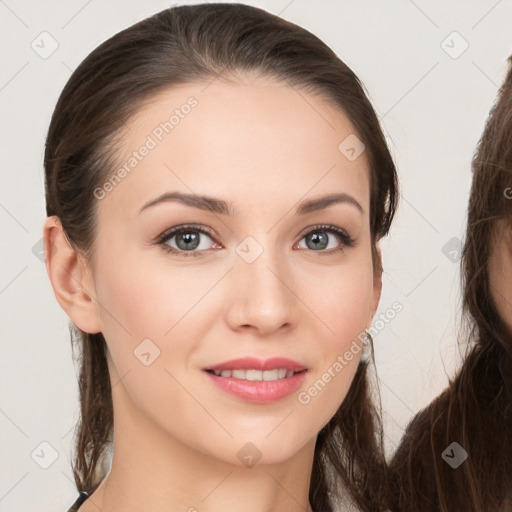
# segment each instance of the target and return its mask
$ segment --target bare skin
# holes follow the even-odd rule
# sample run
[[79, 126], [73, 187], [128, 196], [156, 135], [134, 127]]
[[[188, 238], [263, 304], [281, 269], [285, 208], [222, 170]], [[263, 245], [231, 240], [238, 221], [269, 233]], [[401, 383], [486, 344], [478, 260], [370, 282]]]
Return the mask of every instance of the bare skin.
[[[102, 332], [108, 345], [114, 408], [114, 453], [111, 470], [96, 491], [80, 508], [80, 512], [193, 511], [243, 510], [247, 512], [296, 512], [310, 510], [308, 496], [316, 436], [342, 403], [356, 372], [360, 354], [355, 355], [307, 404], [299, 402], [297, 392], [270, 404], [255, 404], [227, 394], [213, 386], [203, 368], [238, 357], [288, 357], [306, 365], [309, 372], [300, 391], [309, 390], [372, 322], [381, 294], [381, 276], [373, 273], [369, 221], [369, 172], [365, 152], [351, 162], [338, 148], [340, 142], [355, 131], [345, 115], [318, 97], [272, 81], [257, 79], [228, 84], [223, 82], [184, 85], [159, 95], [129, 121], [118, 160], [120, 167], [172, 111], [194, 96], [199, 102], [120, 183], [98, 200], [98, 228], [93, 261], [85, 261], [70, 247], [55, 216], [48, 218], [44, 226], [48, 271], [57, 300], [77, 327], [88, 333]], [[173, 201], [158, 204], [138, 212], [145, 203], [170, 190], [211, 196], [233, 203], [235, 216], [208, 212]], [[153, 240], [169, 228], [187, 223], [211, 228], [212, 234], [201, 234], [196, 256], [183, 256], [176, 235], [164, 242], [181, 254], [167, 252]], [[295, 213], [298, 203], [334, 193], [345, 193], [359, 203], [362, 212], [351, 202], [335, 203], [322, 210], [301, 215]], [[133, 351], [147, 338], [161, 353], [150, 365], [143, 364]], [[248, 236], [264, 251], [250, 264], [235, 250], [240, 246], [256, 252], [257, 245], [240, 245]], [[326, 223], [340, 228], [356, 241], [351, 247], [334, 233], [313, 227]], [[244, 446], [262, 457], [249, 468], [238, 455]], [[326, 237], [327, 245], [319, 249], [305, 236], [313, 231]]]
[[504, 220], [500, 220], [496, 224], [495, 228], [496, 240], [491, 256], [489, 264], [489, 277], [492, 294], [497, 306], [499, 314], [506, 324], [512, 334], [512, 227], [508, 221]]

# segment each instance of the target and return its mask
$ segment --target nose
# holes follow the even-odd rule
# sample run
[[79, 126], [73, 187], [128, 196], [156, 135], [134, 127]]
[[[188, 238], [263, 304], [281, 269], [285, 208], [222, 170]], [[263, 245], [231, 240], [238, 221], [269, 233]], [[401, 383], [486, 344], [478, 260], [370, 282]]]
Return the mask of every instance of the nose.
[[233, 330], [253, 330], [261, 336], [267, 336], [277, 332], [293, 329], [296, 325], [301, 303], [294, 289], [294, 285], [292, 273], [284, 255], [279, 255], [274, 251], [266, 249], [251, 262], [242, 256], [237, 256], [229, 278], [230, 295], [230, 306], [227, 316], [227, 320]]

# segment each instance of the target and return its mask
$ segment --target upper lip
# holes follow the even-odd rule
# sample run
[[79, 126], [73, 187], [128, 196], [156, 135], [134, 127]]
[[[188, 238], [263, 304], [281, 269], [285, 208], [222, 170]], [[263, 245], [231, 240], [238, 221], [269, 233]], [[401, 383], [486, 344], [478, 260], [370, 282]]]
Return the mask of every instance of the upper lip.
[[225, 370], [243, 370], [254, 369], [263, 371], [277, 369], [281, 368], [298, 372], [299, 372], [308, 368], [306, 366], [298, 362], [287, 358], [279, 357], [275, 357], [264, 360], [252, 357], [245, 357], [231, 360], [204, 368], [204, 370], [216, 370], [220, 371]]

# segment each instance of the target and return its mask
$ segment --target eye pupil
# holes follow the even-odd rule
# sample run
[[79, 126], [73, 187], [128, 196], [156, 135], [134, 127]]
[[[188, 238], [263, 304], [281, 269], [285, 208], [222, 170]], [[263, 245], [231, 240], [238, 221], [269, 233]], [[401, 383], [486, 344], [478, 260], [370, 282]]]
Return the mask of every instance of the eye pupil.
[[[313, 241], [313, 243], [314, 247], [318, 248], [323, 249], [328, 246], [328, 238], [325, 233], [326, 232], [316, 231], [318, 232], [311, 233], [305, 238], [309, 241]], [[322, 233], [319, 236], [318, 233]]]
[[[181, 249], [185, 250], [189, 250], [197, 248], [199, 244], [199, 235], [200, 234], [188, 231], [176, 235], [176, 240], [177, 246]], [[184, 247], [180, 247], [180, 242], [184, 240]], [[192, 247], [189, 245], [192, 244]]]

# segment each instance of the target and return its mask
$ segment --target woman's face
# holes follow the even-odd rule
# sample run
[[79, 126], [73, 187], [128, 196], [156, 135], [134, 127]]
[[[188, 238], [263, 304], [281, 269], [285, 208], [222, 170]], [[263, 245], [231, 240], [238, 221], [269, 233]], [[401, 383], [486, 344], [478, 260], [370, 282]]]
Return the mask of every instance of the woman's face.
[[[263, 464], [287, 459], [311, 441], [334, 414], [345, 397], [359, 363], [360, 335], [371, 323], [380, 295], [380, 280], [373, 275], [369, 223], [369, 171], [366, 155], [348, 119], [321, 99], [279, 83], [259, 79], [245, 82], [184, 85], [159, 95], [130, 120], [118, 157], [117, 179], [96, 190], [98, 227], [89, 289], [94, 290], [96, 323], [92, 331], [100, 330], [107, 341], [116, 421], [164, 432], [167, 439], [230, 463], [243, 464], [240, 449], [253, 451]], [[249, 357], [264, 361], [276, 357], [291, 359], [306, 369], [293, 387], [273, 382], [253, 400], [250, 392], [268, 385], [213, 375], [205, 370], [233, 359]], [[211, 211], [165, 198], [164, 193], [190, 195], [198, 205], [200, 195], [216, 199]], [[300, 206], [331, 194], [340, 194], [341, 200], [324, 207]], [[173, 227], [194, 224], [182, 234], [163, 235]], [[275, 373], [261, 374], [250, 372], [244, 376], [275, 379]], [[321, 225], [341, 230], [340, 236]]]

